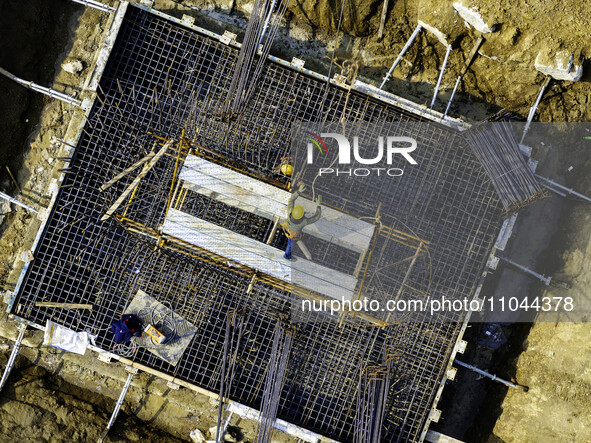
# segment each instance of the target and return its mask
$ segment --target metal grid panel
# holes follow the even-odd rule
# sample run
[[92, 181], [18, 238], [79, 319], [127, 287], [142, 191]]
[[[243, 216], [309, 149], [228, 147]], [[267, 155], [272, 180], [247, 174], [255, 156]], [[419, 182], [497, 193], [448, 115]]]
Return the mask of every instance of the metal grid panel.
[[[288, 151], [291, 126], [300, 120], [381, 122], [382, 127], [410, 133], [428, 148], [418, 154], [425, 167], [402, 182], [353, 184], [339, 195], [329, 194], [331, 204], [356, 215], [374, 215], [378, 201], [384, 205], [383, 224], [400, 227], [430, 241], [429, 256], [422, 256], [407, 283], [405, 291], [471, 296], [500, 224], [501, 208], [482, 168], [455, 133], [437, 124], [427, 125], [411, 114], [268, 62], [259, 87], [244, 113], [228, 123], [220, 113], [238, 51], [132, 6], [128, 11], [100, 85], [99, 94], [71, 163], [72, 171], [65, 180], [13, 309], [14, 313], [40, 324], [49, 319], [78, 330], [89, 329], [97, 334], [99, 347], [113, 350], [112, 336], [107, 332], [110, 322], [122, 312], [139, 288], [169, 306], [199, 329], [178, 366], [172, 367], [145, 350], [139, 350], [133, 359], [215, 392], [219, 387], [226, 318], [229, 312], [244, 312], [246, 325], [230, 397], [259, 408], [277, 312], [289, 313], [298, 297], [258, 281], [248, 293], [251, 276], [175, 252], [154, 248], [154, 241], [132, 235], [113, 221], [102, 222], [98, 219], [132, 181], [131, 174], [101, 194], [99, 186], [153, 149], [155, 139], [149, 131], [166, 139], [180, 137], [181, 132], [237, 168], [272, 181], [281, 178], [274, 171]], [[396, 384], [390, 390], [383, 440], [417, 440], [460, 326], [453, 322], [406, 323], [376, 330], [350, 318], [339, 328], [334, 320], [312, 314], [297, 328], [279, 410], [279, 417], [345, 442], [352, 439], [357, 406], [355, 401], [360, 371], [380, 361], [385, 346], [398, 352]], [[120, 211], [149, 228], [156, 228], [163, 221], [177, 157], [172, 149], [148, 174]], [[387, 254], [374, 253], [367, 291], [377, 298], [389, 298], [401, 287], [404, 268], [378, 274], [381, 265], [412, 255], [413, 249], [384, 235], [377, 238], [375, 251], [388, 250]], [[227, 209], [190, 197], [186, 208], [258, 238], [268, 236], [269, 222], [236, 212], [219, 216]], [[35, 308], [35, 301], [90, 302], [95, 306], [90, 316], [57, 308]], [[329, 263], [331, 246], [318, 242], [319, 254]], [[355, 257], [338, 256], [334, 261], [353, 261]], [[285, 239], [279, 238], [274, 245], [281, 248]]]

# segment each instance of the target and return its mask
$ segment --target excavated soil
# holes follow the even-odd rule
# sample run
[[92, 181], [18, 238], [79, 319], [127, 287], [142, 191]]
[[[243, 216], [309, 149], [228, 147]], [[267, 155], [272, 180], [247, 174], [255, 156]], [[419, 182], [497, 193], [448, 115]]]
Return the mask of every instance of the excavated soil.
[[[444, 419], [437, 428], [468, 442], [591, 442], [591, 375], [589, 371], [591, 330], [586, 323], [559, 322], [503, 326], [510, 341], [504, 349], [495, 352], [471, 347], [468, 352], [474, 363], [531, 388], [528, 393], [508, 389], [461, 370], [449, 396], [444, 399]], [[496, 26], [496, 32], [486, 35], [481, 50], [464, 78], [450, 111], [451, 115], [474, 121], [481, 120], [503, 108], [525, 117], [545, 77], [532, 66], [539, 51], [571, 51], [577, 59], [591, 56], [589, 36], [591, 9], [585, 2], [533, 0], [518, 3], [507, 0], [478, 0], [465, 4], [478, 6], [483, 17]], [[49, 350], [40, 352], [38, 340], [17, 361], [16, 368], [0, 398], [0, 441], [94, 441], [103, 429], [125, 379], [125, 371], [96, 365], [83, 358], [73, 360]], [[286, 59], [296, 56], [306, 61], [306, 67], [326, 74], [340, 73], [343, 60], [355, 61], [357, 79], [377, 85], [419, 21], [450, 13], [451, 0], [390, 0], [383, 38], [376, 37], [383, 2], [368, 0], [348, 0], [339, 21], [341, 3], [333, 0], [294, 0], [272, 52]], [[0, 66], [19, 76], [78, 96], [107, 22], [107, 15], [63, 0], [51, 2], [40, 0], [0, 1]], [[62, 137], [74, 112], [70, 106], [32, 93], [0, 76], [0, 189], [40, 209], [48, 204], [48, 184], [61, 165], [51, 137]], [[139, 378], [109, 438], [113, 441], [175, 441], [176, 437], [187, 440], [189, 431], [198, 426], [204, 433], [215, 424], [216, 404], [192, 393], [176, 394], [149, 377]], [[534, 231], [539, 214], [552, 221], [544, 249], [523, 247], [522, 252], [540, 271], [572, 283], [572, 293], [585, 298], [590, 282], [591, 205], [570, 199], [527, 214], [518, 232], [523, 237]], [[432, 34], [422, 32], [405, 56], [385, 89], [420, 103], [429, 103], [446, 49]], [[22, 252], [29, 249], [39, 223], [29, 212], [4, 204], [0, 206], [0, 277], [6, 290], [12, 290], [22, 264]], [[227, 28], [240, 34], [252, 3], [241, 0], [156, 0], [155, 8], [179, 17], [186, 13], [195, 17], [197, 24], [219, 32]], [[583, 78], [580, 82], [552, 81], [540, 105], [537, 116], [540, 121], [588, 121], [591, 116], [591, 66], [585, 61]], [[542, 170], [580, 192], [591, 194], [591, 148], [535, 145], [534, 157], [540, 160]], [[454, 44], [435, 109], [444, 109], [458, 74], [478, 34], [454, 16], [439, 28]], [[84, 70], [74, 75], [60, 69], [61, 63], [80, 59]], [[546, 293], [546, 288], [532, 283], [522, 287], [532, 295]], [[255, 435], [253, 423], [236, 421], [247, 437]], [[1, 347], [0, 366], [5, 366], [10, 346]], [[5, 326], [0, 333], [14, 341], [14, 331]], [[5, 166], [14, 174], [22, 191], [17, 189]], [[49, 357], [50, 365], [36, 366]]]
[[[52, 374], [23, 357], [18, 357], [13, 371], [0, 400], [0, 441], [10, 442], [23, 441], [97, 441], [105, 429], [115, 403], [99, 393], [86, 390], [67, 382], [59, 376]], [[171, 442], [184, 441], [135, 418], [130, 407], [125, 407], [109, 433], [107, 441], [116, 442]], [[5, 355], [0, 357], [2, 366], [6, 365], [7, 359]]]

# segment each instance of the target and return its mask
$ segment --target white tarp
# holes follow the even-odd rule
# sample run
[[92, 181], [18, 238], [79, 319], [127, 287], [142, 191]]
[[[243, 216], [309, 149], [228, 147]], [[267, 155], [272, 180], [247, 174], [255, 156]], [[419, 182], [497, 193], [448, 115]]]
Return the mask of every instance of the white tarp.
[[53, 322], [48, 320], [46, 324], [43, 345], [50, 345], [60, 349], [82, 355], [84, 355], [89, 342], [89, 336], [87, 332], [76, 332]]

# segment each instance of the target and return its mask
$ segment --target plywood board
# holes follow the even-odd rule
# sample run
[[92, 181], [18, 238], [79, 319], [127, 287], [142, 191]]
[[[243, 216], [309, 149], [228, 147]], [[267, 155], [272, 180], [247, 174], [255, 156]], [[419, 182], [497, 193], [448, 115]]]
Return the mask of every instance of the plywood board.
[[[142, 327], [145, 328], [150, 324], [160, 330], [166, 337], [164, 344], [155, 344], [145, 332], [142, 333], [142, 337], [136, 339], [136, 345], [149, 349], [148, 351], [170, 364], [176, 366], [187, 348], [190, 344], [197, 330], [195, 326], [185, 319], [158, 301], [141, 290], [139, 290], [125, 310], [124, 314], [135, 314], [142, 322]], [[159, 319], [167, 319], [161, 323], [152, 324]]]
[[294, 260], [288, 260], [283, 257], [284, 252], [273, 247], [174, 209], [170, 209], [167, 217], [161, 229], [163, 233], [170, 235], [216, 254], [257, 270], [283, 281], [297, 285], [329, 297], [339, 299], [351, 299], [358, 280], [354, 277], [301, 258]]
[[[193, 155], [188, 155], [179, 178], [191, 184], [185, 186], [195, 191], [219, 200], [225, 203], [270, 219], [277, 217], [284, 219], [287, 215], [286, 207], [291, 194], [284, 190], [265, 183], [241, 173]], [[304, 228], [304, 233], [361, 253], [368, 249], [375, 227], [374, 225], [328, 207], [322, 207], [322, 218], [315, 223]], [[295, 203], [303, 206], [308, 214], [313, 214], [316, 210], [316, 203], [299, 196]]]

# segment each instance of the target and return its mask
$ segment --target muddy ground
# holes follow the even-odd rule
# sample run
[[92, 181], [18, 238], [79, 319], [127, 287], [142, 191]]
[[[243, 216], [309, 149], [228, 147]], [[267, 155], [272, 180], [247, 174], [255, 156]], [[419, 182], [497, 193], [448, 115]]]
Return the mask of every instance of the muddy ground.
[[[99, 393], [83, 389], [76, 385], [67, 382], [58, 375], [53, 374], [23, 357], [18, 357], [7, 387], [3, 391], [0, 403], [0, 441], [96, 441], [103, 432], [114, 406], [112, 401]], [[109, 433], [109, 440], [113, 442], [135, 441], [170, 442], [183, 441], [137, 418], [131, 409], [125, 409]], [[2, 365], [6, 364], [6, 358], [2, 358]]]
[[[469, 442], [591, 442], [591, 374], [589, 369], [591, 330], [586, 323], [555, 322], [503, 326], [510, 342], [501, 350], [493, 352], [471, 344], [465, 357], [496, 374], [531, 387], [527, 394], [506, 388], [462, 370], [442, 401], [444, 419], [435, 428]], [[461, 84], [450, 114], [469, 120], [481, 120], [503, 108], [525, 116], [545, 77], [532, 67], [539, 50], [570, 50], [578, 57], [591, 57], [588, 36], [590, 11], [584, 2], [529, 0], [524, 7], [508, 1], [477, 1], [483, 15], [498, 25], [497, 32], [487, 35], [478, 55]], [[38, 334], [33, 334], [0, 400], [0, 440], [93, 441], [102, 430], [125, 379], [125, 370], [40, 348]], [[451, 1], [390, 1], [383, 39], [376, 36], [383, 3], [370, 0], [353, 0], [345, 4], [340, 32], [336, 32], [339, 9], [329, 0], [294, 0], [273, 52], [286, 59], [296, 56], [306, 60], [306, 67], [324, 73], [335, 73], [344, 60], [356, 60], [359, 80], [378, 84], [419, 20], [438, 9], [449, 9]], [[79, 96], [107, 22], [107, 15], [63, 0], [0, 0], [0, 66], [16, 75]], [[60, 166], [58, 145], [51, 138], [63, 136], [74, 111], [70, 106], [32, 93], [0, 76], [0, 189], [40, 209], [48, 204], [48, 184]], [[585, 299], [590, 281], [591, 204], [553, 198], [527, 210], [516, 231], [520, 239], [511, 245], [511, 254], [548, 275], [555, 275], [573, 284], [572, 293]], [[185, 390], [171, 392], [162, 381], [144, 375], [135, 380], [119, 421], [109, 437], [113, 441], [164, 441], [187, 440], [189, 431], [197, 427], [205, 433], [215, 422], [215, 402]], [[429, 103], [445, 52], [444, 46], [431, 34], [422, 32], [385, 89], [420, 103]], [[6, 290], [12, 289], [22, 263], [22, 252], [29, 248], [39, 223], [35, 217], [23, 210], [1, 204], [3, 222], [0, 228], [0, 277]], [[583, 78], [580, 82], [553, 81], [538, 108], [539, 121], [588, 121], [591, 116], [591, 66], [585, 61]], [[533, 150], [543, 173], [579, 191], [591, 195], [591, 148], [536, 145]], [[184, 13], [194, 16], [197, 24], [219, 31], [227, 28], [238, 32], [244, 25], [249, 3], [242, 1], [157, 0], [155, 8], [179, 17]], [[454, 46], [435, 108], [444, 109], [457, 75], [478, 34], [459, 20], [443, 30]], [[499, 270], [490, 281], [501, 287], [534, 295], [553, 291], [509, 270]], [[84, 69], [75, 75], [61, 70], [61, 63], [79, 59]], [[249, 436], [254, 432], [253, 423], [233, 421]], [[0, 346], [0, 366], [4, 366], [11, 346]], [[13, 340], [16, 331], [6, 324], [0, 334]], [[468, 338], [476, 339], [479, 324], [468, 329]], [[6, 165], [17, 179], [20, 192], [11, 178]], [[542, 219], [546, 227], [543, 236], [538, 226]]]

